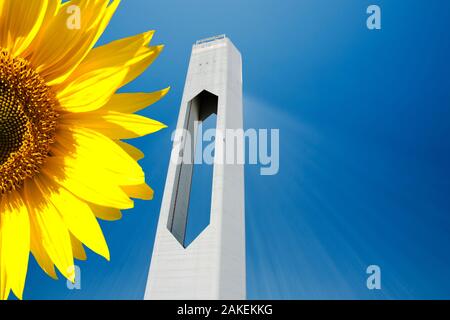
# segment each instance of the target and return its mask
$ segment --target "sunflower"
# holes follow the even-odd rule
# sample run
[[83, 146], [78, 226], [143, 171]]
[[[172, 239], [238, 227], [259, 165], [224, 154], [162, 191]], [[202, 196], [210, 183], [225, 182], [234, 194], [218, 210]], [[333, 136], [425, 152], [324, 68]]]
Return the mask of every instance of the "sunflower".
[[[69, 280], [74, 281], [74, 259], [86, 260], [85, 246], [108, 260], [110, 256], [107, 244], [97, 219], [113, 221], [121, 218], [121, 210], [133, 208], [133, 199], [152, 199], [154, 191], [146, 184], [144, 172], [137, 162], [144, 156], [139, 150], [123, 141], [153, 133], [165, 127], [160, 122], [134, 114], [159, 100], [168, 92], [168, 88], [154, 93], [117, 93], [118, 89], [135, 79], [152, 63], [162, 50], [162, 46], [150, 46], [153, 30], [94, 48], [117, 8], [120, 0], [0, 0], [0, 299], [7, 299], [11, 291], [22, 300], [30, 252], [44, 272], [57, 279], [55, 268]], [[79, 28], [70, 28], [68, 22], [74, 7], [80, 15]]]

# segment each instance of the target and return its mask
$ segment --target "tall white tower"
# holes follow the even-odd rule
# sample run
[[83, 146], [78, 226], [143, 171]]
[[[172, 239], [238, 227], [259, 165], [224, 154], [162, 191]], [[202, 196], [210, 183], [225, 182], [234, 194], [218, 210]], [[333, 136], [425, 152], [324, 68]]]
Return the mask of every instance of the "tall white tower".
[[[229, 39], [223, 35], [198, 41], [193, 47], [177, 126], [178, 131], [175, 140], [168, 172], [148, 279], [145, 298], [161, 300], [168, 299], [182, 300], [213, 299], [246, 299], [246, 293], [244, 165], [216, 160], [220, 157], [227, 160], [227, 154], [237, 150], [227, 150], [224, 137], [216, 137], [215, 160], [213, 171], [210, 224], [189, 246], [185, 247], [185, 239], [193, 169], [194, 150], [197, 138], [198, 122], [203, 121], [213, 113], [217, 114], [216, 130], [223, 133], [228, 129], [243, 129], [242, 78], [242, 61], [240, 53]], [[186, 135], [193, 137], [194, 142], [189, 144]], [[237, 141], [236, 146], [243, 146], [243, 141]]]

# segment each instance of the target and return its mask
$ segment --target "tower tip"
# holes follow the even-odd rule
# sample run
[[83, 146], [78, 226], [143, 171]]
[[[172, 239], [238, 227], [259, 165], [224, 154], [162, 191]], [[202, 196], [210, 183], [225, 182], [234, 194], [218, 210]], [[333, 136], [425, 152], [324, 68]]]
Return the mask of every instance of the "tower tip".
[[226, 35], [224, 34], [220, 35], [219, 35], [203, 39], [196, 41], [195, 45], [199, 45], [211, 42], [218, 40], [225, 39], [226, 37]]

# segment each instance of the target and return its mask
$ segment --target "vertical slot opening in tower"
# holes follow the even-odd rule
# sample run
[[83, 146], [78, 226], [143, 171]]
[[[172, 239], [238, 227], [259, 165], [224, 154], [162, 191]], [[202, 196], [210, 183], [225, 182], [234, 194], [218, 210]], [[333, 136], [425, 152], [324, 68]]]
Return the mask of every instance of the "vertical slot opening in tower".
[[[177, 167], [175, 184], [171, 204], [171, 208], [168, 221], [168, 229], [182, 246], [186, 248], [201, 234], [210, 223], [212, 192], [213, 164], [209, 162], [205, 163], [203, 155], [205, 148], [208, 148], [207, 153], [211, 154], [211, 148], [215, 143], [214, 138], [207, 142], [203, 141], [203, 134], [209, 130], [215, 130], [217, 123], [218, 96], [217, 96], [205, 90], [189, 102], [184, 129], [186, 135], [183, 141], [182, 151], [181, 155], [183, 159]], [[215, 138], [215, 131], [213, 135]]]

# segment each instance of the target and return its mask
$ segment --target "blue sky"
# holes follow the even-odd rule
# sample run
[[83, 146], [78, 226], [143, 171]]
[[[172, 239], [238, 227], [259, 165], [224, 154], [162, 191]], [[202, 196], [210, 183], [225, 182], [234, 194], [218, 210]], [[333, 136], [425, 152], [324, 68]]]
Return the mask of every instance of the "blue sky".
[[[327, 0], [124, 0], [102, 39], [103, 43], [151, 29], [157, 30], [154, 42], [167, 45], [163, 54], [145, 74], [127, 87], [125, 91], [149, 91], [173, 86], [168, 97], [143, 113], [167, 123], [170, 129], [133, 142], [147, 154], [142, 164], [156, 193], [154, 202], [137, 202], [136, 208], [125, 213], [123, 221], [101, 224], [111, 248], [112, 262], [107, 262], [90, 252], [88, 262], [81, 262], [82, 290], [68, 291], [64, 280], [56, 281], [47, 278], [31, 259], [25, 294], [25, 299], [142, 299], [144, 291], [171, 147], [171, 130], [175, 127], [192, 43], [201, 38], [226, 33], [242, 52], [244, 63], [245, 122], [247, 128], [280, 128], [280, 174], [271, 177], [259, 176], [259, 167], [249, 166], [246, 171], [247, 257], [248, 297], [252, 299], [408, 299], [450, 298], [450, 279], [446, 274], [450, 266], [450, 166], [450, 125], [450, 66], [448, 59], [450, 52], [450, 3], [444, 1]], [[365, 27], [366, 7], [376, 3], [382, 7], [382, 31], [370, 31]], [[372, 264], [380, 265], [382, 273], [382, 291], [369, 291], [366, 287], [366, 267]]]

